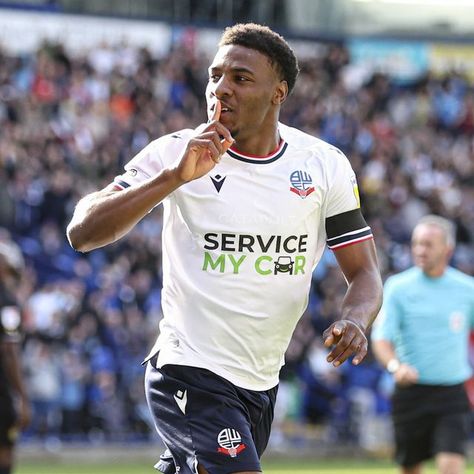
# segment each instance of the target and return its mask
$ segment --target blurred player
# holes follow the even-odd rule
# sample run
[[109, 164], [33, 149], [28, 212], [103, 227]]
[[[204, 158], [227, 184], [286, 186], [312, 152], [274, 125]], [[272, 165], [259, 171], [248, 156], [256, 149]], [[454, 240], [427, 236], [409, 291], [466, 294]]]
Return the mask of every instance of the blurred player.
[[396, 384], [392, 410], [395, 434], [396, 451], [395, 456], [403, 474], [421, 474], [421, 462], [434, 457], [440, 474], [459, 474], [464, 472], [466, 447], [470, 431], [470, 417], [468, 401], [463, 384], [472, 374], [468, 359], [468, 343], [470, 330], [474, 325], [474, 279], [448, 266], [455, 244], [455, 234], [453, 226], [449, 221], [437, 216], [425, 216], [415, 228], [412, 237], [412, 251], [415, 267], [388, 279], [385, 286], [383, 313], [372, 333], [373, 347], [376, 358], [393, 374]]
[[172, 455], [160, 462], [157, 469], [167, 473], [235, 473], [262, 472], [259, 459], [268, 442], [280, 370], [291, 335], [306, 306], [313, 271], [327, 243], [333, 249], [349, 285], [342, 309], [341, 320], [331, 325], [323, 335], [327, 347], [333, 346], [327, 360], [337, 366], [353, 355], [353, 363], [358, 365], [368, 352], [365, 332], [380, 308], [382, 288], [371, 231], [361, 214], [355, 177], [347, 158], [337, 148], [278, 122], [280, 108], [293, 88], [299, 70], [295, 55], [283, 38], [266, 27], [247, 23], [225, 30], [211, 65], [206, 93], [209, 122], [193, 130], [181, 130], [152, 142], [125, 166], [125, 172], [106, 188], [83, 198], [78, 204], [67, 233], [73, 247], [83, 252], [112, 243], [127, 233], [160, 202], [164, 203], [162, 304], [164, 316], [156, 346], [149, 355], [146, 378], [147, 399], [159, 433]]
[[29, 424], [30, 416], [29, 403], [21, 373], [19, 354], [21, 312], [14, 295], [16, 286], [22, 270], [23, 260], [20, 251], [13, 243], [0, 241], [0, 474], [10, 474], [13, 468], [14, 445], [20, 430]]

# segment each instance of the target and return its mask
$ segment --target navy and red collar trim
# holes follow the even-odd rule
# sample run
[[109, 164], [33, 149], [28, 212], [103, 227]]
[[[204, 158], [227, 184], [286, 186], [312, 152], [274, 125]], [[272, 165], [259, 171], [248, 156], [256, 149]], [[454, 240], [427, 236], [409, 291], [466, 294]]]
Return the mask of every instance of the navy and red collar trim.
[[270, 153], [269, 155], [261, 156], [252, 155], [243, 153], [231, 148], [228, 149], [227, 152], [232, 158], [248, 163], [257, 164], [266, 164], [271, 163], [275, 161], [281, 157], [285, 152], [289, 144], [282, 139], [277, 149]]

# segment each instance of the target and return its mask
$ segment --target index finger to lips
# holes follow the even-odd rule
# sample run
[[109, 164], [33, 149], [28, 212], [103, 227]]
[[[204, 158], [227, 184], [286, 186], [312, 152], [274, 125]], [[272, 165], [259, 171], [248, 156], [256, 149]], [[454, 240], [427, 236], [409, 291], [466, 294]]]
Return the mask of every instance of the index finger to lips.
[[223, 148], [221, 153], [224, 153], [235, 141], [230, 133], [230, 131], [219, 122], [212, 122], [207, 125], [199, 136], [202, 137], [209, 136], [210, 133], [217, 132], [220, 142]]
[[215, 129], [221, 137], [222, 137], [228, 142], [232, 143], [235, 141], [234, 140], [229, 130], [223, 125], [219, 122], [215, 122]]
[[211, 119], [211, 121], [219, 121], [221, 113], [222, 106], [220, 100], [216, 100], [216, 101], [213, 113]]

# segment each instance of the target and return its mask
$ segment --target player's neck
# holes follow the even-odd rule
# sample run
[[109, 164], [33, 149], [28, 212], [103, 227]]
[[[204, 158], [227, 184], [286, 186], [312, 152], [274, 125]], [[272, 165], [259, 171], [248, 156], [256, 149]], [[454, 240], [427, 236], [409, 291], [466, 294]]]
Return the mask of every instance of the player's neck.
[[243, 154], [251, 155], [257, 157], [265, 157], [275, 152], [280, 147], [281, 139], [277, 126], [272, 134], [252, 134], [252, 136], [248, 137], [237, 138], [236, 141], [231, 148]]

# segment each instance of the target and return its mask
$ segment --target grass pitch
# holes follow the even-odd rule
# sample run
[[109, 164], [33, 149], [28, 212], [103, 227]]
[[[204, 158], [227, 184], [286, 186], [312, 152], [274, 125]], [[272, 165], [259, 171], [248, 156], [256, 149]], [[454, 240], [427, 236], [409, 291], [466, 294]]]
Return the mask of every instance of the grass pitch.
[[[364, 461], [356, 460], [314, 461], [302, 461], [295, 459], [288, 459], [275, 461], [268, 460], [263, 462], [264, 474], [360, 474], [364, 473], [375, 474], [397, 474], [397, 468], [389, 461], [369, 460]], [[157, 474], [151, 463], [138, 463], [78, 464], [74, 465], [62, 463], [40, 463], [23, 462], [17, 466], [15, 474]], [[436, 471], [432, 465], [428, 465], [425, 474], [435, 474]]]

